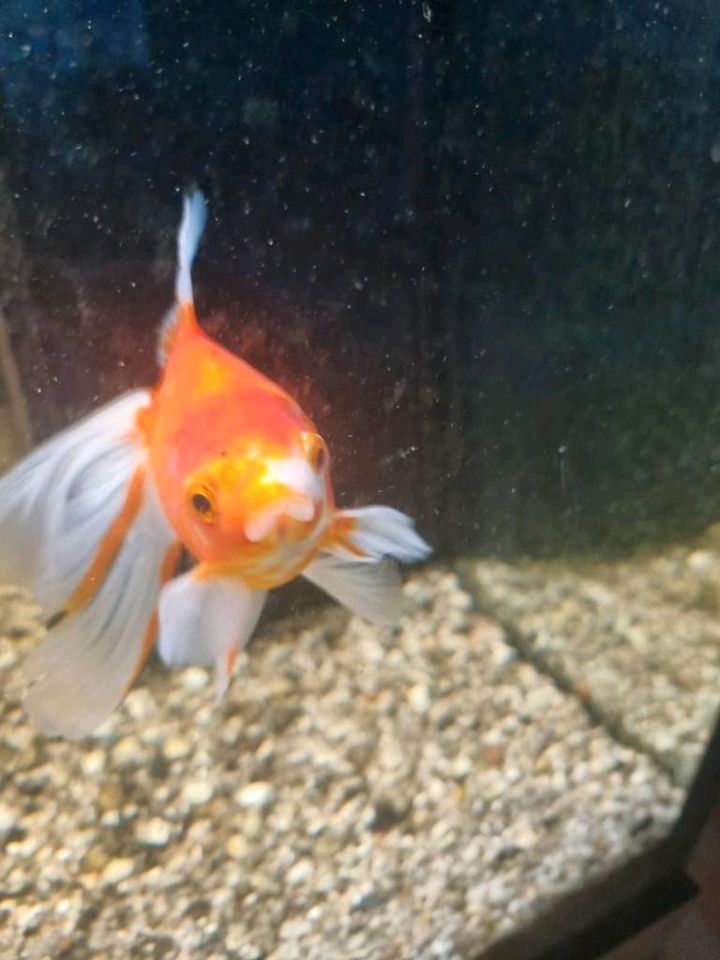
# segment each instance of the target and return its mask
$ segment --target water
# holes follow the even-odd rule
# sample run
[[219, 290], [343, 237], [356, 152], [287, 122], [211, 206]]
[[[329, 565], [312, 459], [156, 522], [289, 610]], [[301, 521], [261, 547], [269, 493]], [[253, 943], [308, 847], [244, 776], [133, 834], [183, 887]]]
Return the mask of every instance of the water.
[[428, 568], [408, 575], [409, 612], [397, 633], [377, 631], [318, 603], [319, 595], [299, 582], [277, 592], [220, 708], [200, 667], [170, 674], [153, 661], [122, 709], [84, 744], [35, 740], [22, 707], [19, 660], [43, 632], [38, 610], [9, 585], [1, 601], [5, 782], [0, 819], [3, 881], [15, 906], [0, 939], [11, 954], [23, 936], [38, 955], [63, 936], [71, 955], [232, 956], [470, 957], [559, 903], [562, 895], [656, 844], [671, 829], [716, 712], [720, 398], [717, 326], [717, 14], [690, 5], [593, 5], [363, 4], [252, 2], [236, 5], [95, 2], [7, 4], [0, 13], [0, 307], [12, 344], [2, 367], [0, 461], [6, 466], [24, 450], [28, 421], [36, 442], [128, 389], [156, 382], [155, 332], [171, 300], [181, 191], [197, 183], [207, 196], [211, 217], [193, 275], [203, 329], [297, 396], [328, 442], [339, 504], [389, 503], [411, 514], [437, 551]]

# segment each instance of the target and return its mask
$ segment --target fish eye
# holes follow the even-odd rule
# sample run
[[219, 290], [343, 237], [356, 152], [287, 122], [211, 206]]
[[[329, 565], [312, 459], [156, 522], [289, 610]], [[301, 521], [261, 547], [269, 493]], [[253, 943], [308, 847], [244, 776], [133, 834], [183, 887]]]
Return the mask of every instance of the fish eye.
[[216, 512], [212, 497], [207, 489], [203, 488], [198, 488], [190, 491], [189, 498], [189, 502], [195, 512], [207, 522], [214, 522], [216, 518]]
[[192, 498], [192, 503], [197, 512], [202, 514], [206, 514], [210, 512], [212, 508], [210, 501], [203, 493], [195, 493]]
[[318, 434], [310, 433], [306, 433], [303, 437], [304, 446], [307, 459], [311, 467], [317, 472], [322, 471], [328, 462], [328, 452], [325, 444], [323, 440]]

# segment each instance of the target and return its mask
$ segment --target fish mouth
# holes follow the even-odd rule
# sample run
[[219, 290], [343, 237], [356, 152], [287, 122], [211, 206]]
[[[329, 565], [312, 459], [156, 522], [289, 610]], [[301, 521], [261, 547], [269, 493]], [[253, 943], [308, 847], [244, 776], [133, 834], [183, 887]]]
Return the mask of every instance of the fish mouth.
[[294, 495], [281, 497], [263, 507], [256, 510], [245, 520], [244, 526], [245, 534], [248, 540], [254, 543], [258, 543], [264, 540], [277, 530], [283, 517], [302, 524], [308, 524], [316, 518], [316, 509], [312, 500], [306, 496]]

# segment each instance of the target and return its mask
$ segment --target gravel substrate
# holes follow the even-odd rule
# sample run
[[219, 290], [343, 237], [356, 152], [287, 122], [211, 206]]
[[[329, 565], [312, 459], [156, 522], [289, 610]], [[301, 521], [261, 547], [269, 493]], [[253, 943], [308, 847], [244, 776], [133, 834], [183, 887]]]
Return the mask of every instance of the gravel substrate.
[[661, 553], [611, 564], [585, 563], [573, 568], [536, 563], [516, 565], [487, 561], [462, 565], [464, 581], [476, 596], [480, 609], [507, 624], [513, 641], [527, 658], [573, 690], [592, 707], [619, 739], [654, 757], [678, 784], [689, 785], [717, 714], [720, 683], [720, 530], [712, 528], [702, 542], [692, 547], [675, 546]]
[[396, 631], [378, 631], [331, 607], [267, 626], [239, 662], [237, 677], [219, 708], [206, 672], [198, 667], [171, 674], [153, 665], [119, 712], [82, 745], [36, 738], [21, 708], [18, 663], [41, 629], [34, 606], [10, 587], [0, 595], [0, 633], [2, 790], [0, 794], [0, 956], [17, 958], [205, 958], [247, 960], [382, 960], [471, 958], [484, 946], [532, 918], [563, 893], [629, 858], [665, 834], [684, 796], [652, 759], [618, 742], [590, 720], [580, 698], [558, 688], [550, 677], [519, 657], [500, 626], [477, 613], [454, 573], [433, 568], [406, 584], [410, 612]]

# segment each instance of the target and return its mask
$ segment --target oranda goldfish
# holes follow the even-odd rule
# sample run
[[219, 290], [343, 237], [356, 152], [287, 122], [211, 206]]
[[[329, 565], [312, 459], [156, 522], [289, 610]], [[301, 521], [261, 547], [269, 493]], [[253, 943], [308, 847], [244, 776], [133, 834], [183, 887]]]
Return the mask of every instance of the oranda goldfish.
[[[301, 574], [359, 615], [377, 623], [390, 623], [398, 616], [401, 593], [396, 561], [422, 560], [430, 551], [407, 515], [383, 505], [343, 511], [335, 507], [327, 446], [311, 420], [282, 388], [204, 334], [196, 320], [190, 271], [206, 221], [205, 201], [198, 191], [185, 196], [179, 233], [175, 304], [159, 332], [161, 374], [156, 388], [128, 393], [47, 441], [0, 480], [0, 577], [30, 588], [48, 616], [48, 633], [24, 664], [28, 710], [41, 731], [76, 738], [88, 734], [117, 707], [138, 676], [155, 644], [166, 665], [214, 665], [218, 695], [225, 693], [238, 650], [251, 637], [269, 590]], [[176, 576], [182, 546], [198, 562], [190, 571]]]

